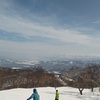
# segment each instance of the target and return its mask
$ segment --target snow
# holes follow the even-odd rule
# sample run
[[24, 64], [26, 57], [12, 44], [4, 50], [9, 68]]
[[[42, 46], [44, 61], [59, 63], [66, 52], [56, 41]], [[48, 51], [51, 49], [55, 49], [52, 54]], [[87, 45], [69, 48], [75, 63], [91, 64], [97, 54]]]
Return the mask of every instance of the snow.
[[[77, 88], [65, 87], [60, 87], [56, 88], [58, 89], [60, 95], [60, 99], [58, 100], [100, 100], [100, 94], [97, 88], [94, 93], [90, 93], [92, 92], [88, 89], [84, 89], [83, 91], [83, 95], [80, 95], [80, 94]], [[32, 94], [33, 90], [33, 88], [23, 89], [25, 88], [18, 88], [16, 89], [12, 89], [0, 91], [0, 100], [27, 100], [28, 97]], [[55, 88], [53, 87], [41, 87], [37, 88], [37, 89], [40, 96], [40, 100], [56, 100], [54, 99], [55, 97]]]
[[71, 64], [73, 64], [72, 60], [70, 63]]
[[22, 69], [22, 67], [12, 67], [12, 69]]
[[64, 86], [68, 85], [66, 83], [66, 82], [63, 81], [59, 76], [60, 75], [55, 75], [56, 78], [60, 83], [61, 84]]
[[39, 64], [39, 61], [34, 61], [36, 60], [30, 61], [24, 60], [26, 61], [17, 62], [15, 63], [19, 64], [32, 65]]
[[56, 71], [51, 71], [55, 74], [58, 75], [62, 74]]

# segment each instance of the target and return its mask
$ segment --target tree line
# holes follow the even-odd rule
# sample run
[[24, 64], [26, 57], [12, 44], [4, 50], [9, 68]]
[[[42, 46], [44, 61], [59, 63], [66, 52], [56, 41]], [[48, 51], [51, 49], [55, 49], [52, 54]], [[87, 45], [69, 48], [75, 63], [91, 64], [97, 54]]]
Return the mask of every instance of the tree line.
[[74, 70], [74, 68], [71, 68], [70, 72], [68, 73], [73, 73], [72, 77], [71, 75], [69, 75], [72, 80], [73, 78], [73, 81], [66, 82], [68, 83], [68, 86], [71, 86], [79, 89], [80, 94], [82, 95], [84, 93], [82, 93], [84, 89], [91, 89], [92, 93], [93, 92], [95, 87], [100, 87], [100, 65], [96, 64], [88, 64], [83, 68], [79, 67], [81, 68], [76, 67], [78, 68]]
[[41, 67], [33, 68], [20, 69], [16, 69], [4, 68], [0, 67], [0, 90], [15, 88], [28, 88], [39, 87], [52, 86], [56, 86], [54, 85], [58, 86], [62, 86], [61, 85], [55, 77], [56, 76], [52, 73], [49, 73], [42, 68]]

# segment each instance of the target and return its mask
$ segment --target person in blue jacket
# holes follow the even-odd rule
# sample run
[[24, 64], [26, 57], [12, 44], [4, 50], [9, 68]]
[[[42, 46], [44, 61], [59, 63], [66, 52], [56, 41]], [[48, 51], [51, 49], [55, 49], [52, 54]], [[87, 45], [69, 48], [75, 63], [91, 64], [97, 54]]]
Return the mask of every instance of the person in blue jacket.
[[33, 89], [33, 93], [27, 100], [33, 99], [34, 100], [40, 100], [40, 97], [36, 89]]

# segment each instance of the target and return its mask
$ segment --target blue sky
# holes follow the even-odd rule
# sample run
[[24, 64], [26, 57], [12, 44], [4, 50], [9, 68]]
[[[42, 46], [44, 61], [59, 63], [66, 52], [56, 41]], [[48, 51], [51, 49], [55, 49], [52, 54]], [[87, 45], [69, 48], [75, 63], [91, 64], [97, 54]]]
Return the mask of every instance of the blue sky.
[[9, 57], [25, 59], [41, 59], [49, 57], [56, 57], [54, 56], [60, 57], [72, 55], [94, 56], [100, 56], [100, 44], [99, 46], [100, 40], [100, 0], [0, 0], [0, 55], [6, 57], [4, 56]]

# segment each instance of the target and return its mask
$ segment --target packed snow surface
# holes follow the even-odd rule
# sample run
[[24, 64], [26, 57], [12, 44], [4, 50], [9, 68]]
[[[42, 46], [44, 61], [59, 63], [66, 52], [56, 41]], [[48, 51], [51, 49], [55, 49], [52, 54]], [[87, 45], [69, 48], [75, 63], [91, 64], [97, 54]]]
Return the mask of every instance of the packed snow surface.
[[[60, 95], [60, 99], [58, 100], [100, 100], [100, 94], [99, 89], [97, 89], [93, 92], [95, 93], [91, 93], [90, 89], [84, 89], [83, 91], [83, 95], [80, 95], [80, 94], [77, 88], [65, 87], [58, 87], [60, 88], [55, 88], [58, 89]], [[0, 91], [0, 100], [27, 100], [28, 97], [32, 94], [33, 90], [33, 88], [24, 89], [22, 88], [18, 88], [16, 89], [12, 89]], [[38, 87], [40, 88], [36, 88], [40, 96], [40, 100], [55, 100], [55, 89], [54, 87]]]

